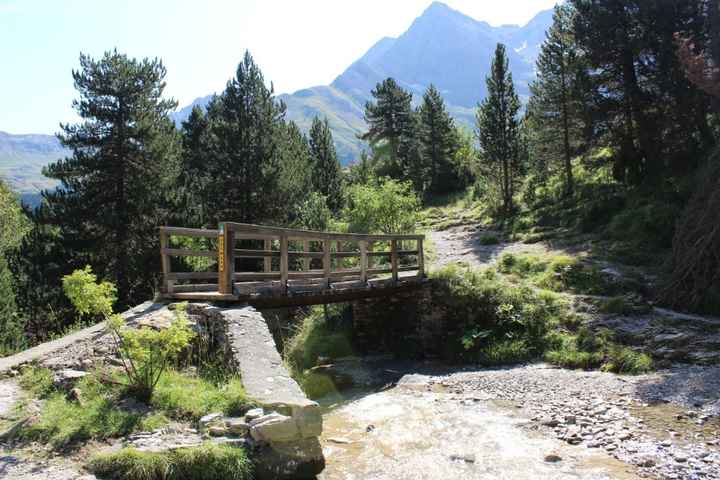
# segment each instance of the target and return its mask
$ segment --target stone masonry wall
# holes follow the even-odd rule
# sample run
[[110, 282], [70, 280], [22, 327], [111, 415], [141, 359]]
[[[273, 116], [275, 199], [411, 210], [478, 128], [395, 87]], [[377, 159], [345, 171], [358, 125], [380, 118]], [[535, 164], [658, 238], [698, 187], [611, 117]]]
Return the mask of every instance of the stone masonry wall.
[[450, 328], [445, 313], [433, 299], [433, 287], [431, 281], [427, 281], [417, 289], [396, 293], [391, 296], [365, 299], [352, 302], [354, 343], [364, 353], [392, 352], [398, 355], [412, 358], [442, 356], [442, 346]]

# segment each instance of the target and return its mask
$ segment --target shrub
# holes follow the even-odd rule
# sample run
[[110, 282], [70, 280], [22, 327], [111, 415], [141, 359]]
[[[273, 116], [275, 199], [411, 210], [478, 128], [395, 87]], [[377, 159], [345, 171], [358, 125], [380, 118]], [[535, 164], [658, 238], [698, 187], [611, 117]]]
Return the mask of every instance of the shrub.
[[557, 292], [570, 292], [582, 294], [608, 294], [614, 291], [615, 287], [606, 280], [598, 269], [575, 258], [563, 255], [549, 256], [527, 255], [518, 255], [506, 253], [502, 255], [497, 268], [501, 273], [512, 274], [531, 281], [535, 286]]
[[500, 243], [500, 240], [497, 235], [488, 234], [482, 235], [479, 240], [480, 245], [495, 245]]
[[193, 334], [189, 327], [183, 304], [175, 310], [177, 316], [168, 328], [157, 330], [146, 327], [136, 329], [125, 327], [125, 321], [121, 316], [112, 314], [112, 306], [116, 298], [116, 287], [108, 282], [98, 282], [90, 267], [86, 267], [63, 277], [63, 289], [70, 300], [81, 315], [101, 315], [105, 317], [108, 331], [113, 335], [122, 364], [127, 376], [129, 390], [141, 401], [148, 402], [152, 396], [153, 390], [166, 368], [174, 362], [181, 351], [188, 346]]
[[420, 202], [409, 182], [404, 183], [384, 178], [377, 186], [369, 184], [359, 184], [351, 186], [348, 192], [348, 200], [344, 213], [350, 232], [365, 233], [406, 233], [414, 231], [420, 207]]
[[118, 352], [128, 379], [128, 386], [132, 394], [141, 401], [147, 402], [151, 399], [154, 389], [167, 367], [173, 364], [177, 357], [188, 345], [194, 334], [190, 329], [183, 307], [179, 307], [175, 310], [176, 316], [169, 327], [157, 330], [148, 327], [134, 328], [126, 327], [124, 319], [117, 314], [108, 319], [108, 328], [115, 338]]
[[541, 355], [545, 348], [546, 338], [550, 328], [558, 324], [567, 310], [567, 305], [556, 295], [549, 292], [542, 292], [523, 284], [517, 285], [505, 281], [492, 270], [473, 270], [451, 265], [433, 273], [431, 277], [434, 282], [433, 301], [444, 309], [448, 324], [457, 323], [457, 333], [448, 332], [449, 338], [446, 354], [452, 360], [475, 361], [492, 364], [522, 361]]
[[52, 370], [35, 366], [29, 366], [23, 370], [19, 380], [19, 385], [24, 389], [30, 392], [37, 398], [45, 398], [51, 394], [54, 390], [54, 382]]
[[[284, 357], [291, 370], [300, 373], [316, 365], [319, 357], [337, 358], [352, 355], [354, 351], [350, 342], [348, 332], [336, 325], [328, 324], [322, 307], [318, 306], [312, 308], [309, 312], [301, 321], [299, 326], [284, 344]], [[338, 310], [330, 310], [330, 317], [343, 315]]]
[[197, 447], [184, 448], [159, 452], [142, 452], [128, 447], [114, 453], [97, 455], [89, 462], [88, 469], [99, 477], [114, 480], [214, 480], [218, 479], [229, 480], [244, 480], [252, 478], [252, 465], [243, 448], [207, 443]]
[[80, 315], [101, 315], [107, 317], [112, 314], [113, 306], [117, 298], [117, 291], [115, 286], [111, 283], [106, 281], [98, 282], [95, 274], [93, 274], [90, 266], [87, 266], [83, 269], [75, 270], [72, 274], [64, 276], [62, 280], [63, 288], [64, 292]]
[[675, 224], [681, 213], [679, 207], [673, 204], [656, 202], [625, 209], [613, 217], [608, 226], [607, 231], [611, 238], [628, 241], [632, 244], [640, 246], [644, 245], [659, 248], [671, 248], [675, 228]]
[[297, 217], [294, 223], [295, 227], [309, 230], [322, 231], [326, 231], [332, 220], [332, 213], [327, 204], [326, 197], [318, 192], [311, 192], [301, 204], [297, 207], [296, 216]]
[[586, 328], [581, 328], [576, 335], [556, 334], [552, 348], [545, 353], [545, 360], [553, 364], [567, 368], [589, 369], [596, 368], [609, 372], [635, 374], [649, 372], [652, 368], [652, 360], [648, 355], [614, 343], [612, 332], [604, 329], [594, 332]]

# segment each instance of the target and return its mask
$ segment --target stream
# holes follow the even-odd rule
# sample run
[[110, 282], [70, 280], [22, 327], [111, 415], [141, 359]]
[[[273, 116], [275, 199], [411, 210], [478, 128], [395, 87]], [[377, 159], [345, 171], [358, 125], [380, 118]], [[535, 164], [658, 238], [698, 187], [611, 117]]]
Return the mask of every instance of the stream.
[[394, 386], [378, 392], [356, 392], [323, 398], [319, 401], [325, 409], [322, 443], [327, 465], [319, 478], [325, 480], [358, 479], [584, 479], [638, 479], [629, 466], [600, 451], [571, 445], [551, 437], [544, 436], [527, 428], [530, 422], [515, 412], [512, 405], [502, 405], [472, 396], [445, 391], [434, 381], [434, 376], [413, 373], [402, 376]]

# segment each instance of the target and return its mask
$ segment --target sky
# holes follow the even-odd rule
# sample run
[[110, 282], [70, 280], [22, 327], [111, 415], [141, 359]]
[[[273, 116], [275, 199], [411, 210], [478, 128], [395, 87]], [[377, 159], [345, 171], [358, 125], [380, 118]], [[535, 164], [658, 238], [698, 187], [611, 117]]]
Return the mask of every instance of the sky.
[[[77, 97], [70, 72], [77, 68], [80, 51], [97, 57], [114, 48], [133, 57], [160, 57], [168, 70], [166, 95], [185, 106], [198, 97], [221, 91], [234, 72], [245, 50], [249, 50], [263, 71], [266, 81], [272, 82], [277, 93], [290, 93], [306, 87], [328, 84], [382, 37], [401, 35], [432, 1], [428, 0], [34, 0], [0, 0], [0, 130], [12, 133], [56, 133], [60, 122], [77, 122], [71, 103]], [[445, 0], [446, 4], [476, 19], [486, 21], [492, 25], [524, 24], [540, 11], [552, 7], [557, 0]]]

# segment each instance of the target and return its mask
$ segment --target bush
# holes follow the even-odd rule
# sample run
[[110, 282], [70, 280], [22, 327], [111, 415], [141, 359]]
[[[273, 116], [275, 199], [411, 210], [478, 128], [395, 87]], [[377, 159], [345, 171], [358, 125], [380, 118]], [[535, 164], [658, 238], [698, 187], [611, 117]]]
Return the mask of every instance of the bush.
[[75, 270], [72, 274], [64, 276], [62, 280], [63, 291], [80, 315], [100, 315], [107, 317], [112, 314], [113, 306], [117, 298], [117, 288], [111, 283], [106, 281], [98, 282], [95, 274], [93, 274], [90, 266], [87, 266], [83, 269]]
[[354, 351], [349, 338], [349, 333], [344, 329], [332, 324], [332, 319], [342, 316], [341, 306], [328, 306], [331, 319], [330, 325], [326, 321], [323, 307], [317, 305], [302, 319], [300, 324], [290, 338], [286, 340], [283, 351], [285, 360], [293, 372], [300, 374], [309, 368], [316, 366], [319, 357], [338, 358], [353, 355]]
[[53, 373], [50, 369], [33, 366], [29, 366], [23, 370], [19, 380], [19, 385], [24, 389], [30, 392], [37, 398], [45, 398], [51, 394], [54, 390], [54, 384]]
[[124, 319], [120, 315], [115, 315], [108, 319], [108, 328], [116, 339], [117, 348], [128, 379], [128, 386], [131, 392], [137, 399], [147, 403], [152, 398], [153, 392], [165, 369], [175, 361], [180, 353], [188, 346], [194, 334], [190, 329], [183, 307], [179, 307], [175, 310], [176, 316], [169, 327], [157, 330], [148, 327], [134, 328], [126, 328]]
[[553, 342], [553, 347], [546, 352], [544, 357], [547, 362], [566, 368], [587, 369], [599, 368], [604, 371], [619, 373], [637, 374], [647, 372], [652, 369], [652, 360], [648, 355], [614, 343], [612, 334], [609, 330], [604, 329], [594, 332], [586, 328], [580, 328], [577, 335], [557, 334]]
[[541, 355], [545, 349], [546, 337], [551, 328], [557, 325], [566, 314], [568, 306], [560, 297], [550, 292], [538, 291], [526, 285], [517, 285], [506, 282], [492, 270], [471, 270], [452, 265], [433, 273], [430, 277], [434, 280], [433, 302], [442, 307], [447, 318], [457, 323], [457, 331], [448, 333], [449, 342], [445, 353], [449, 360], [474, 361], [490, 364], [524, 361]]
[[625, 209], [613, 217], [608, 226], [607, 232], [612, 239], [628, 241], [632, 244], [640, 246], [649, 246], [657, 248], [670, 248], [675, 230], [675, 224], [681, 213], [680, 209], [677, 205], [657, 202]]
[[479, 240], [480, 245], [496, 245], [500, 243], [500, 240], [497, 235], [488, 234], [482, 235]]
[[420, 202], [409, 181], [404, 183], [384, 178], [377, 186], [368, 184], [359, 184], [351, 186], [348, 192], [347, 206], [344, 211], [344, 216], [347, 220], [349, 231], [359, 233], [382, 233], [386, 234], [399, 233], [408, 233], [414, 231], [420, 207]]
[[297, 228], [318, 231], [327, 231], [332, 219], [332, 213], [327, 204], [326, 197], [318, 192], [311, 192], [301, 204], [297, 207], [296, 218], [294, 225]]
[[89, 462], [88, 469], [101, 478], [112, 480], [206, 480], [244, 480], [252, 478], [252, 465], [243, 448], [207, 443], [198, 447], [184, 448], [159, 452], [142, 452], [134, 449], [126, 448], [114, 453], [97, 455]]
[[523, 279], [527, 279], [536, 286], [557, 292], [569, 292], [581, 294], [610, 294], [617, 288], [606, 280], [598, 269], [575, 258], [563, 255], [549, 256], [525, 255], [518, 255], [507, 253], [502, 255], [497, 268], [502, 273], [516, 275]]

